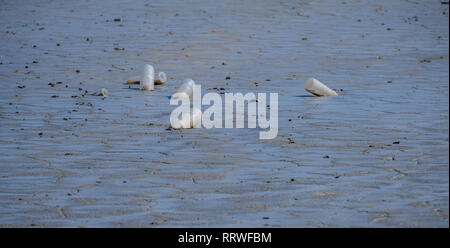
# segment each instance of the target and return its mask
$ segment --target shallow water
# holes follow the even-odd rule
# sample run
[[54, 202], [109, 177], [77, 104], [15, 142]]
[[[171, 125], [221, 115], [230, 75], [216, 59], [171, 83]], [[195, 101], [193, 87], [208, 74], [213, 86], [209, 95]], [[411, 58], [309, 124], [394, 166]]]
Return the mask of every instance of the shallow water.
[[[189, 1], [109, 1], [104, 3], [89, 1], [0, 1], [0, 84], [0, 226], [87, 227], [248, 227], [448, 227], [449, 203], [449, 87], [448, 6], [438, 1], [354, 1]], [[279, 136], [272, 140], [259, 140], [259, 129], [209, 129], [169, 130], [169, 116], [174, 107], [169, 105], [169, 97], [188, 76], [201, 85], [204, 93], [226, 88], [220, 92], [277, 92], [279, 96]], [[142, 92], [122, 84], [131, 76], [139, 75], [144, 62], [154, 65], [156, 72], [165, 71], [170, 81], [150, 92]], [[301, 86], [307, 77], [315, 77], [340, 93], [338, 97], [313, 98]], [[89, 95], [101, 89], [108, 88], [109, 98]]]

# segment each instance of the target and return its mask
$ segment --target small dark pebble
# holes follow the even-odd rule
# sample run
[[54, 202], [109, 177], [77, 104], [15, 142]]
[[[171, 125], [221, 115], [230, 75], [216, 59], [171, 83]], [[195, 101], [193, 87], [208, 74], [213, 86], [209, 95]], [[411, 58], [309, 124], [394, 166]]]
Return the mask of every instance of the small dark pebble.
[[115, 18], [114, 21], [117, 22], [121, 22], [124, 20], [121, 18]]
[[26, 87], [25, 85], [22, 86], [18, 85], [20, 86], [16, 86], [21, 89], [23, 88], [27, 88]]
[[76, 73], [80, 73], [80, 70], [76, 70]]
[[392, 81], [390, 80], [388, 81], [386, 82], [388, 83], [392, 83]]
[[228, 65], [224, 62], [222, 62], [222, 65]]
[[395, 142], [392, 143], [394, 144], [400, 144], [400, 142], [399, 141], [395, 141]]
[[40, 136], [42, 136], [44, 134], [41, 132], [37, 134]]
[[290, 181], [293, 182], [296, 180], [293, 178], [291, 178]]
[[228, 76], [224, 79], [229, 80], [232, 78], [229, 76]]
[[264, 81], [271, 81], [271, 79], [267, 79]]
[[59, 42], [58, 44], [57, 42], [56, 46], [60, 46]]
[[262, 217], [262, 219], [271, 219], [268, 217]]
[[329, 156], [327, 155], [322, 158], [329, 158]]
[[52, 98], [58, 98], [60, 96], [56, 95], [53, 95]]
[[50, 85], [52, 87], [56, 86], [55, 85], [55, 83], [51, 82], [47, 84]]

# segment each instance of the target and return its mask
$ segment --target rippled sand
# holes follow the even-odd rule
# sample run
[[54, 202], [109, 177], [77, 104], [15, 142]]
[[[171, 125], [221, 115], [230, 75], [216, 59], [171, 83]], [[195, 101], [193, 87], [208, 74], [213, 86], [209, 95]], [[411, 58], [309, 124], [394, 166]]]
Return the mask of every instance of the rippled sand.
[[[193, 1], [160, 1], [114, 1], [0, 1], [0, 197], [0, 227], [220, 227], [449, 227], [449, 221], [449, 70], [449, 6], [438, 1]], [[279, 92], [279, 131], [276, 140], [258, 140], [259, 129], [211, 129], [169, 130], [169, 115], [173, 108], [167, 99], [187, 76], [203, 86], [203, 93], [224, 89], [218, 92]], [[170, 81], [150, 92], [142, 92], [122, 84], [131, 76], [139, 75], [144, 63], [152, 63], [157, 71], [166, 71]], [[338, 91], [341, 96], [323, 98], [313, 97], [303, 89], [302, 82], [311, 75]], [[108, 88], [109, 98], [89, 95], [102, 88]]]

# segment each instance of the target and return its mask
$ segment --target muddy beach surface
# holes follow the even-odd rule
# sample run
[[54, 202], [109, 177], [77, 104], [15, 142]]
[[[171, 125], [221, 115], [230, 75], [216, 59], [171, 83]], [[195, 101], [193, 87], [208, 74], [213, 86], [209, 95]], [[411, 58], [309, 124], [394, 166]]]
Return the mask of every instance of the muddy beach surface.
[[[0, 1], [0, 227], [374, 227], [449, 227], [449, 203], [449, 74], [448, 5], [437, 1], [190, 1], [106, 1]], [[169, 116], [174, 107], [169, 105], [169, 97], [188, 76], [203, 86], [203, 92], [277, 92], [279, 100], [279, 129], [277, 139], [259, 140], [259, 129], [205, 129], [169, 130]], [[169, 81], [152, 91], [143, 92], [124, 84], [129, 77], [139, 75], [144, 63], [154, 64], [156, 71], [166, 71]], [[302, 88], [307, 77], [315, 77], [340, 93], [337, 97], [314, 97]], [[102, 88], [107, 88], [110, 97], [92, 96]]]

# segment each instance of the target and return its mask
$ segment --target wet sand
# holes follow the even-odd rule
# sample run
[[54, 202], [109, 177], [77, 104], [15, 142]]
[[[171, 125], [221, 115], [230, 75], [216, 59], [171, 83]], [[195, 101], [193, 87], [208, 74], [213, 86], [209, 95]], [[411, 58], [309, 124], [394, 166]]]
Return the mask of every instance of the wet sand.
[[[0, 198], [0, 227], [449, 227], [449, 86], [449, 32], [448, 5], [437, 1], [387, 1], [276, 1], [157, 1], [104, 2], [84, 1], [0, 1]], [[279, 92], [279, 136], [272, 140], [259, 140], [259, 129], [207, 129], [169, 130], [169, 115], [174, 108], [168, 98], [187, 76], [202, 85], [203, 93], [215, 91], [224, 92]], [[167, 72], [169, 81], [150, 92], [143, 92], [123, 85], [130, 76], [139, 75], [144, 63], [153, 64], [156, 70]], [[314, 98], [302, 88], [307, 77], [315, 77], [339, 92], [339, 97]], [[110, 97], [104, 98], [89, 94], [107, 87]]]

